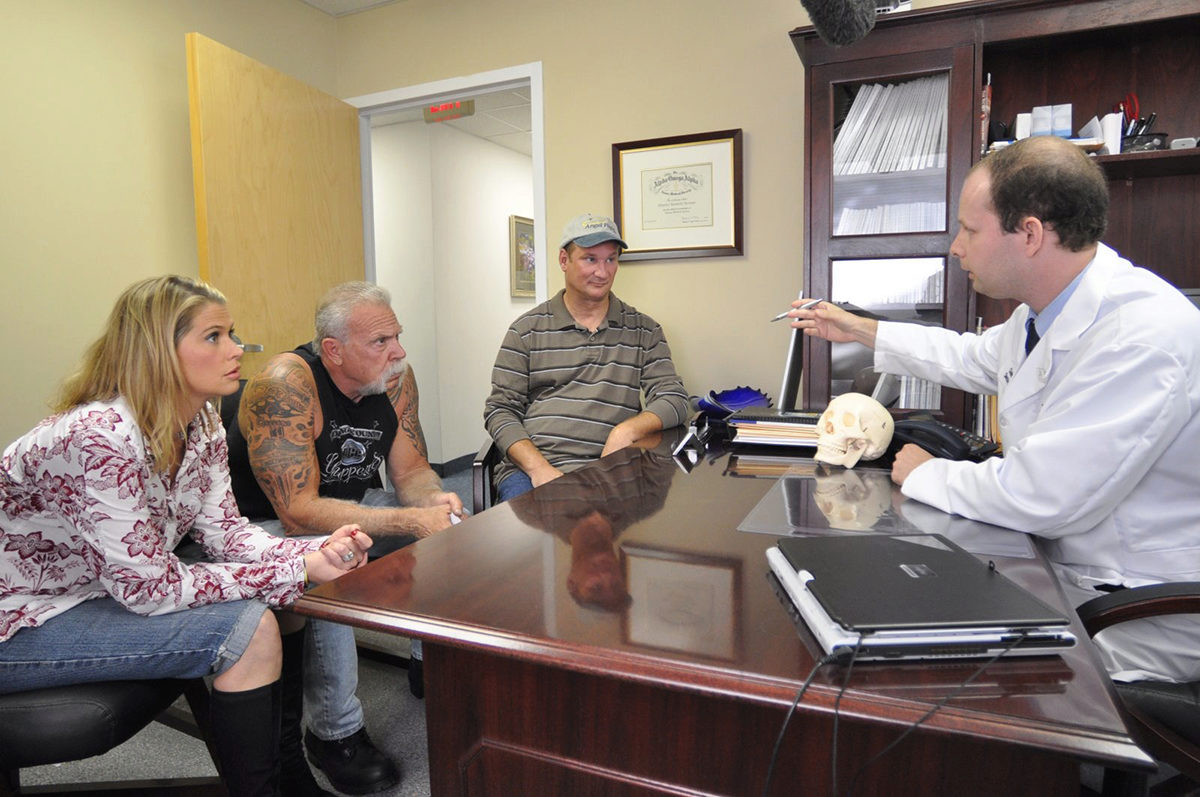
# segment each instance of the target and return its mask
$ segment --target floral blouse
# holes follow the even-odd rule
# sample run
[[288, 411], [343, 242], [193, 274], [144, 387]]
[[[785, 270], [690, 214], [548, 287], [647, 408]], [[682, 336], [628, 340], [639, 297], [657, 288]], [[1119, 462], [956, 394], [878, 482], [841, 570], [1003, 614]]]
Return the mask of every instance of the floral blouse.
[[[124, 399], [86, 404], [48, 418], [6, 449], [0, 463], [0, 643], [22, 628], [35, 626], [87, 600], [108, 595], [136, 614], [162, 614], [213, 603], [257, 598], [273, 606], [285, 606], [298, 599], [306, 577], [302, 554], [317, 548], [323, 539], [282, 539], [264, 532], [241, 516], [230, 488], [225, 437], [220, 424], [208, 435], [197, 417], [190, 426], [183, 459], [174, 480], [153, 471], [143, 437]], [[189, 533], [203, 548], [209, 561], [186, 565], [173, 554], [174, 547]]]

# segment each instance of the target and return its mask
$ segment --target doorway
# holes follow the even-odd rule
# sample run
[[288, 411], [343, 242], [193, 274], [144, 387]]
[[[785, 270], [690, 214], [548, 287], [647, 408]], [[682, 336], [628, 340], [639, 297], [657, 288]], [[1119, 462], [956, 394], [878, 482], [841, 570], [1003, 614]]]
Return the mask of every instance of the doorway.
[[[514, 318], [547, 298], [543, 126], [541, 64], [535, 63], [353, 98], [345, 101], [359, 109], [363, 183], [364, 247], [367, 277], [389, 290], [404, 333], [402, 338], [421, 390], [421, 416], [431, 463], [452, 468], [465, 464], [486, 439], [482, 421], [483, 403], [490, 390], [491, 367], [502, 335]], [[515, 98], [529, 101], [529, 142], [527, 155], [445, 124], [427, 124], [416, 113], [425, 106], [471, 99], [482, 113]], [[535, 247], [535, 296], [513, 297], [510, 290], [509, 216], [533, 218]]]

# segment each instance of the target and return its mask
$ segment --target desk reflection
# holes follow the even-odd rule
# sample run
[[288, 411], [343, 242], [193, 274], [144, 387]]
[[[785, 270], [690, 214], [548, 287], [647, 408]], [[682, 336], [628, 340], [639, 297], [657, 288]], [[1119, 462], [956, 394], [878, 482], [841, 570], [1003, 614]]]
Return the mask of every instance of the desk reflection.
[[945, 662], [891, 663], [885, 667], [864, 667], [855, 669], [853, 683], [856, 688], [870, 689], [879, 694], [925, 700], [936, 700], [953, 691], [957, 700], [1028, 696], [1064, 693], [1075, 673], [1059, 655], [1008, 659], [992, 663], [979, 674], [980, 661], [949, 660]]
[[941, 534], [976, 555], [1033, 558], [1035, 553], [1029, 538], [1023, 533], [949, 514], [904, 497], [885, 470], [845, 468], [797, 460], [779, 478], [777, 483], [739, 525], [739, 530], [781, 535], [809, 535], [842, 532], [884, 534]]
[[848, 530], [866, 530], [879, 531], [886, 525], [893, 526], [893, 485], [888, 472], [873, 470], [858, 470], [818, 465], [813, 476], [814, 481], [813, 500], [832, 528]]
[[616, 611], [627, 605], [630, 599], [616, 540], [629, 526], [662, 510], [676, 470], [673, 460], [643, 449], [630, 459], [606, 458], [589, 467], [548, 483], [509, 502], [513, 513], [527, 524], [557, 536], [571, 547], [571, 563], [566, 582], [569, 594], [580, 604]]
[[547, 484], [510, 502], [512, 513], [527, 525], [554, 535], [570, 547], [570, 563], [564, 584], [582, 614], [592, 609], [619, 615], [621, 640], [624, 645], [680, 652], [729, 661], [738, 655], [740, 620], [741, 560], [699, 552], [672, 544], [618, 541], [624, 531], [662, 510], [679, 467], [661, 450], [644, 450], [625, 456], [610, 457]]

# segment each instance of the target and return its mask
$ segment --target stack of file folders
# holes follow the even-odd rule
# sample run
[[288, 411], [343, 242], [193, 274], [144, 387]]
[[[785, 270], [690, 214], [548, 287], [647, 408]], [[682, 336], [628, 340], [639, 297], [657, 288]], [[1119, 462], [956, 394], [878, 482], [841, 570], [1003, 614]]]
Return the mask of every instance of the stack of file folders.
[[736, 444], [805, 447], [816, 447], [818, 439], [818, 423], [821, 413], [809, 412], [782, 412], [770, 408], [754, 407], [735, 412], [726, 419], [731, 441]]

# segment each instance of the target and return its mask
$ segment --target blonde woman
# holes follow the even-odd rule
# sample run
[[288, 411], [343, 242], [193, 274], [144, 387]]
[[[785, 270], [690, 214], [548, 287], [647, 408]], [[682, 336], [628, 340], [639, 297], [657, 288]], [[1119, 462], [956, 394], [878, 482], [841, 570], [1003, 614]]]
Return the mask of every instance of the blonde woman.
[[[119, 297], [100, 339], [88, 350], [80, 370], [66, 381], [52, 415], [7, 448], [0, 463], [0, 693], [99, 680], [214, 676], [211, 720], [223, 777], [233, 795], [275, 794], [279, 788], [281, 623], [295, 628], [298, 619], [271, 611], [295, 602], [307, 584], [328, 581], [363, 563], [371, 540], [355, 526], [344, 526], [324, 540], [279, 539], [261, 531], [240, 516], [230, 490], [224, 433], [211, 399], [233, 393], [238, 385], [241, 350], [224, 297], [210, 286], [183, 277], [166, 276], [137, 282]], [[175, 546], [188, 534], [204, 550], [204, 560], [188, 564], [174, 555]]]

